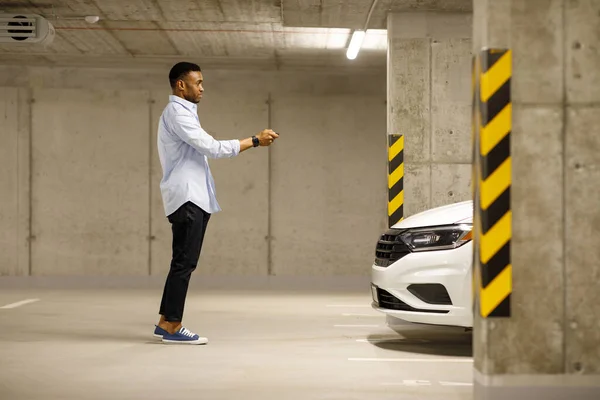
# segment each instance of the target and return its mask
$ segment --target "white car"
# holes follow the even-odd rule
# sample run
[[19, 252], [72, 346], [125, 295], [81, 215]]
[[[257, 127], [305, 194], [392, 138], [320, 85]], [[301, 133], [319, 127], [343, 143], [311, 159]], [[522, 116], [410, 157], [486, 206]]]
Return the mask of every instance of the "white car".
[[404, 321], [415, 323], [472, 328], [472, 275], [473, 243], [472, 239], [473, 201], [467, 201], [429, 210], [409, 217], [395, 225], [383, 235], [377, 243], [376, 256], [371, 275], [372, 286], [373, 308], [387, 315], [388, 325]]

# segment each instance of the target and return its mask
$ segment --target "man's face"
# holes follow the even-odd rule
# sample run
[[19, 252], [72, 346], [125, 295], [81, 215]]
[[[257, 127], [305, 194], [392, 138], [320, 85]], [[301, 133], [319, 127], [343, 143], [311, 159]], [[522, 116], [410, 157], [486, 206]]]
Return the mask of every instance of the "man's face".
[[200, 102], [204, 90], [202, 85], [203, 81], [203, 76], [201, 72], [197, 71], [191, 71], [180, 81], [178, 81], [179, 88], [182, 92], [183, 97], [188, 101], [196, 104]]

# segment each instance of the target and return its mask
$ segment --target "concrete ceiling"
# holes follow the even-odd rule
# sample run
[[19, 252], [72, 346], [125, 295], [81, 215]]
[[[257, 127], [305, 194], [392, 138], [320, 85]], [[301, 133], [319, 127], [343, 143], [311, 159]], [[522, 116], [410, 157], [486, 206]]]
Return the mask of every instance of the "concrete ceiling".
[[[328, 66], [385, 67], [386, 31], [374, 31], [369, 33], [359, 57], [351, 62], [345, 59], [345, 50], [351, 34], [351, 28], [362, 28], [373, 0], [110, 0], [0, 0], [0, 13], [31, 13], [43, 15], [55, 26], [57, 36], [49, 47], [17, 45], [0, 45], [0, 60], [6, 63], [107, 65], [141, 63], [170, 64], [174, 61], [183, 59], [200, 62], [204, 65], [253, 67], [296, 65], [305, 66]], [[473, 0], [379, 0], [368, 28], [385, 28], [385, 17], [388, 11], [436, 9], [469, 11]], [[100, 15], [100, 22], [91, 26], [81, 19], [87, 15]]]
[[[356, 29], [363, 29], [365, 25], [367, 16], [372, 4], [372, 0], [283, 0], [283, 19], [286, 26], [321, 27], [342, 27]], [[427, 11], [437, 11], [472, 12], [472, 5], [474, 0], [379, 0], [376, 4], [367, 28], [374, 29], [386, 29], [386, 17], [389, 12]]]

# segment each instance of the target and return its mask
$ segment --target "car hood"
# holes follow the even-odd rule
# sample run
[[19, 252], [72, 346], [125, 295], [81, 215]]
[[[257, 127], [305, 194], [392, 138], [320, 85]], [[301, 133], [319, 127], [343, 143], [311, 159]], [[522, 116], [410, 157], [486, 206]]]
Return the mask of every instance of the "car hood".
[[401, 229], [445, 225], [460, 223], [472, 223], [473, 217], [473, 200], [462, 202], [444, 206], [432, 209], [413, 215], [394, 225], [392, 228]]

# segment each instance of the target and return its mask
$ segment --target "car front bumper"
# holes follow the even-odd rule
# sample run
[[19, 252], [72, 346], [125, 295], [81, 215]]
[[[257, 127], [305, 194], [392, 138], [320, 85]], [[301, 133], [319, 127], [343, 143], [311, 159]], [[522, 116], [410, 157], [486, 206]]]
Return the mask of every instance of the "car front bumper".
[[[456, 249], [415, 253], [409, 254], [387, 267], [372, 266], [372, 286], [373, 308], [392, 317], [410, 322], [424, 324], [472, 327], [472, 241]], [[413, 287], [424, 284], [432, 285], [438, 288], [441, 284], [451, 304], [434, 304], [428, 299], [415, 295]]]

